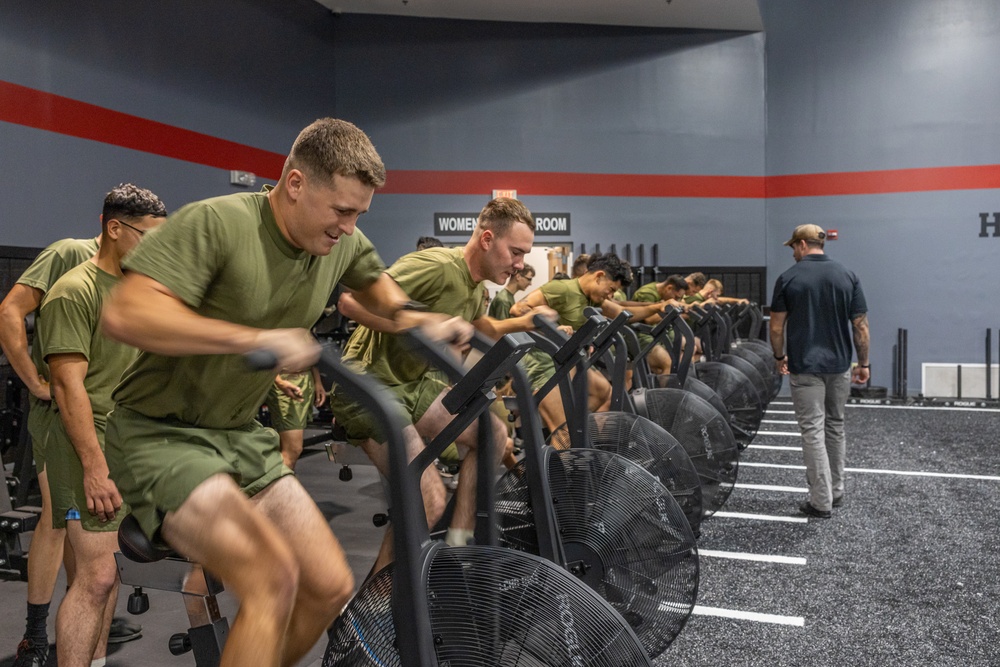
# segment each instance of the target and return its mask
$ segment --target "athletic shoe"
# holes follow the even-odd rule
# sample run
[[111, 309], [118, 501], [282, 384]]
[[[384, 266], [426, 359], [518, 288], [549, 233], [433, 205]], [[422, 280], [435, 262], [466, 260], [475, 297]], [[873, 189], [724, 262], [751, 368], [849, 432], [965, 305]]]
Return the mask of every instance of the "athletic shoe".
[[29, 639], [23, 639], [18, 645], [14, 662], [12, 663], [12, 667], [44, 667], [47, 661], [49, 653], [49, 647], [47, 644], [43, 646], [37, 646]]
[[844, 496], [840, 496], [833, 499], [832, 503], [832, 507], [837, 508], [841, 507], [843, 505], [844, 501]]
[[109, 630], [108, 644], [117, 644], [135, 640], [141, 637], [142, 629], [141, 625], [131, 623], [124, 618], [114, 617]]
[[802, 513], [816, 518], [827, 519], [831, 518], [833, 512], [820, 510], [814, 507], [809, 501], [804, 501], [799, 507], [799, 511]]

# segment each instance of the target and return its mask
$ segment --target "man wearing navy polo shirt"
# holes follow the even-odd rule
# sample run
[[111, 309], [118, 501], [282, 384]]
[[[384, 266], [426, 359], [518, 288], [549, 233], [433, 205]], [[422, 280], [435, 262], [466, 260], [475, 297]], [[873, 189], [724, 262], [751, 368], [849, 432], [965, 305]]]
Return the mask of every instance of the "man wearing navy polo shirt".
[[[770, 338], [778, 372], [790, 375], [791, 395], [801, 433], [803, 452], [807, 473], [809, 498], [798, 507], [802, 513], [818, 518], [831, 518], [833, 508], [843, 503], [846, 443], [844, 429], [845, 408], [851, 381], [864, 384], [869, 378], [869, 331], [864, 293], [857, 275], [824, 254], [825, 231], [817, 225], [806, 224], [796, 227], [790, 240], [783, 245], [792, 247], [796, 264], [781, 275], [776, 282], [770, 309]], [[851, 370], [852, 344], [857, 354], [857, 365]]]

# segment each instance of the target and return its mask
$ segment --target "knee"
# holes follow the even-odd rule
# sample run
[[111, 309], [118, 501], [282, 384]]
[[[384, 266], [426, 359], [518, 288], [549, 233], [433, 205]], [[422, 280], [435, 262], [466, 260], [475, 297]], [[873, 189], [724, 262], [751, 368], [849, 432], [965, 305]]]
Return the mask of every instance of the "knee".
[[87, 597], [99, 601], [105, 601], [116, 590], [118, 579], [117, 567], [113, 557], [89, 564], [87, 567], [81, 568], [74, 582]]
[[300, 575], [300, 567], [291, 550], [282, 544], [280, 549], [270, 549], [265, 547], [257, 560], [258, 566], [248, 580], [243, 582], [243, 587], [251, 587], [251, 594], [257, 594], [270, 600], [279, 615], [290, 614], [298, 594]]
[[341, 567], [331, 568], [330, 574], [316, 586], [310, 586], [308, 590], [302, 592], [311, 597], [317, 612], [330, 622], [340, 613], [349, 601], [354, 591], [355, 581], [348, 565], [344, 562]]

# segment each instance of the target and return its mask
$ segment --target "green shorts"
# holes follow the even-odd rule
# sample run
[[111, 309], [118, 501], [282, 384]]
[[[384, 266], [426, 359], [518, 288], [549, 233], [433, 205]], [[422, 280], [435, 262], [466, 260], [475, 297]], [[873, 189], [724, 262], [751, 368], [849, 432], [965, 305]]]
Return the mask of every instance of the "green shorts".
[[[365, 410], [342, 388], [335, 386], [330, 395], [330, 407], [337, 424], [344, 428], [349, 443], [358, 447], [368, 438], [385, 443], [387, 439], [383, 432], [381, 426], [370, 413]], [[420, 380], [390, 387], [391, 391], [399, 400], [399, 408], [406, 421], [411, 424], [415, 424], [429, 408], [435, 399], [449, 386], [442, 375], [435, 373], [427, 373]]]
[[525, 371], [531, 384], [533, 391], [538, 391], [555, 373], [555, 367], [553, 358], [543, 351], [536, 349], [532, 349], [525, 355], [519, 363]]
[[[61, 419], [56, 411], [51, 411], [52, 415], [50, 432], [45, 445], [47, 461], [47, 475], [52, 506], [52, 520], [53, 528], [60, 529], [66, 527], [66, 515], [71, 510], [76, 510], [79, 514], [82, 528], [91, 532], [105, 532], [116, 531], [122, 519], [129, 511], [127, 506], [123, 505], [112, 521], [104, 522], [88, 511], [87, 502], [83, 481], [84, 471], [79, 457], [69, 438]], [[95, 428], [98, 440], [104, 449], [105, 426], [101, 423], [95, 421]]]
[[311, 371], [280, 375], [283, 379], [293, 384], [302, 390], [303, 396], [302, 400], [293, 400], [272, 384], [265, 401], [271, 420], [271, 425], [278, 433], [289, 431], [304, 430], [312, 416], [313, 404], [315, 396], [315, 387]]
[[148, 537], [161, 542], [159, 531], [166, 513], [179, 508], [195, 488], [218, 473], [229, 474], [250, 498], [284, 475], [294, 474], [282, 461], [277, 433], [255, 421], [234, 429], [208, 429], [169, 419], [153, 419], [119, 405], [108, 416], [106, 454], [112, 477]]
[[32, 395], [29, 399], [29, 409], [26, 423], [28, 432], [31, 438], [33, 454], [36, 469], [39, 473], [46, 469], [47, 443], [53, 419], [55, 415], [51, 407], [51, 403], [41, 401]]

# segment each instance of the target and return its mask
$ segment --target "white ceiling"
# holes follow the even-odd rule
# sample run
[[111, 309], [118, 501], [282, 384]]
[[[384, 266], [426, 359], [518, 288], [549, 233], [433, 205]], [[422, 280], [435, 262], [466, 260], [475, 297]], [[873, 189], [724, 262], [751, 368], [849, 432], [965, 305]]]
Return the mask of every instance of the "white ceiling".
[[688, 28], [724, 30], [763, 31], [757, 0], [316, 0], [335, 13], [381, 14], [419, 17], [542, 23], [575, 23], [628, 26]]

